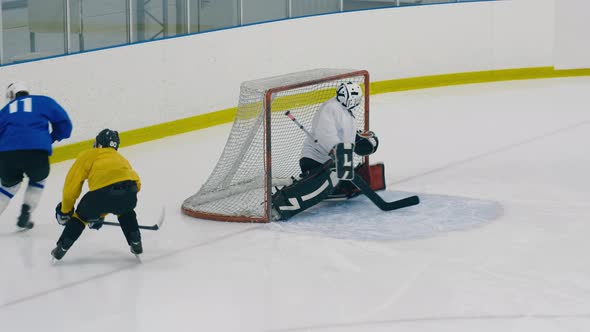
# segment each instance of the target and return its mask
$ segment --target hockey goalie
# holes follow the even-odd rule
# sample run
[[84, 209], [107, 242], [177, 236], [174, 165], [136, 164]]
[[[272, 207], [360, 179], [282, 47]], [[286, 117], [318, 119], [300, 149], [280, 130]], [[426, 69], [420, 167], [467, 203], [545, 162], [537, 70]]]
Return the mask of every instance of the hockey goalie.
[[240, 86], [240, 99], [231, 132], [222, 154], [208, 179], [195, 194], [185, 199], [182, 204], [182, 211], [187, 215], [198, 218], [234, 222], [266, 222], [287, 219], [311, 207], [325, 199], [348, 199], [360, 194], [364, 195], [381, 210], [388, 211], [418, 203], [417, 197], [402, 201], [386, 202], [374, 191], [385, 188], [384, 169], [383, 164], [369, 165], [369, 155], [377, 151], [379, 140], [368, 128], [369, 104], [369, 74], [366, 70], [319, 68], [243, 82]]
[[[354, 109], [361, 104], [363, 97], [362, 89], [357, 83], [347, 82], [339, 85], [336, 90], [336, 95], [323, 103], [313, 117], [310, 131], [298, 124], [300, 128], [306, 132], [307, 136], [304, 142], [299, 163], [301, 174], [293, 180], [293, 183], [278, 190], [272, 195], [272, 206], [273, 220], [285, 220], [315, 205], [330, 196], [349, 198], [357, 194], [359, 190], [353, 182], [356, 172], [353, 161], [353, 153], [362, 156], [366, 156], [375, 153], [379, 145], [379, 140], [373, 132], [364, 132], [357, 130]], [[297, 123], [296, 119], [287, 112], [288, 116]]]

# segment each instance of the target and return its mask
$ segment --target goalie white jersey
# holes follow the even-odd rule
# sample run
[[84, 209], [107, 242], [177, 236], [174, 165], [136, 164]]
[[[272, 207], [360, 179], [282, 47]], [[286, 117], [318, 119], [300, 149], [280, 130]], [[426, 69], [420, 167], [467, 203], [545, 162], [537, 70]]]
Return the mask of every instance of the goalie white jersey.
[[323, 103], [319, 109], [315, 114], [312, 122], [311, 135], [317, 139], [317, 144], [310, 136], [305, 139], [302, 151], [302, 157], [310, 158], [318, 162], [323, 163], [330, 159], [329, 152], [337, 143], [354, 143], [356, 135], [356, 120], [351, 111], [349, 111], [334, 97]]

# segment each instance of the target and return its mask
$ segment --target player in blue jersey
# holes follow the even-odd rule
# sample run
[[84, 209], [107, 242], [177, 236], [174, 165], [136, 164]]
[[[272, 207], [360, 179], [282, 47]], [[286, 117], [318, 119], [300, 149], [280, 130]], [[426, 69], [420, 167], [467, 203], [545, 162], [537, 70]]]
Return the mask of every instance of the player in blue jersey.
[[8, 85], [6, 96], [9, 101], [0, 111], [0, 215], [5, 209], [11, 200], [18, 191], [25, 175], [29, 180], [26, 189], [20, 215], [17, 221], [17, 226], [22, 229], [31, 229], [34, 225], [30, 218], [41, 197], [45, 182], [50, 170], [49, 157], [52, 153], [52, 143], [70, 137], [72, 129], [72, 124], [66, 111], [54, 100], [48, 96], [36, 95], [30, 95], [26, 84], [22, 82], [15, 82]]

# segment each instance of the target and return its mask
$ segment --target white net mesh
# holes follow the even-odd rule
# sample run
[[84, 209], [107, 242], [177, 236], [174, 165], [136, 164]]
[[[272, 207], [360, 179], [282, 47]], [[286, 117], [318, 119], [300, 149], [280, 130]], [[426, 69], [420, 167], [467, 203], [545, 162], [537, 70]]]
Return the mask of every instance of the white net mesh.
[[[335, 96], [336, 88], [340, 83], [352, 81], [366, 87], [368, 74], [363, 71], [340, 69], [316, 69], [312, 70], [246, 82], [241, 84], [238, 108], [231, 132], [219, 161], [208, 179], [198, 192], [184, 201], [182, 207], [185, 213], [201, 218], [232, 221], [269, 221], [267, 199], [272, 186], [281, 186], [288, 183], [290, 178], [300, 173], [299, 164], [300, 154], [306, 134], [292, 122], [285, 114], [289, 110], [303, 126], [310, 130], [313, 116], [323, 102]], [[355, 109], [358, 128], [365, 128], [365, 109], [364, 103]], [[266, 120], [265, 98], [267, 94], [271, 95], [270, 121]], [[268, 169], [272, 177], [272, 185], [268, 185]], [[270, 141], [265, 140], [268, 129], [270, 133]]]

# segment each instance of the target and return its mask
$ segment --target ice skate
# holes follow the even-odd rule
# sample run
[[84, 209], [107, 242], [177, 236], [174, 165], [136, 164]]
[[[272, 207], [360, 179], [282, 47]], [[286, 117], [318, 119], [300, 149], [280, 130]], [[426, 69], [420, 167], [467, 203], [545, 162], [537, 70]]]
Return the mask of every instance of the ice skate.
[[73, 241], [68, 238], [66, 238], [61, 241], [57, 243], [57, 245], [51, 252], [52, 257], [52, 262], [54, 263], [62, 259], [69, 249], [73, 243], [75, 241]]
[[21, 230], [28, 230], [33, 228], [34, 227], [34, 223], [30, 220], [30, 206], [27, 204], [23, 204], [21, 208], [21, 213], [17, 220], [17, 225], [20, 229]]
[[143, 249], [141, 240], [141, 236], [139, 231], [135, 231], [137, 232], [132, 232], [129, 237], [130, 237], [129, 246], [130, 244], [130, 249], [131, 253], [132, 253], [138, 257], [139, 257], [139, 255], [143, 253]]
[[130, 245], [130, 252], [137, 256], [143, 253], [143, 250], [141, 241], [137, 242], [132, 242]]
[[52, 259], [52, 263], [54, 263], [62, 259], [67, 252], [68, 249], [63, 248], [60, 243], [51, 251]]

